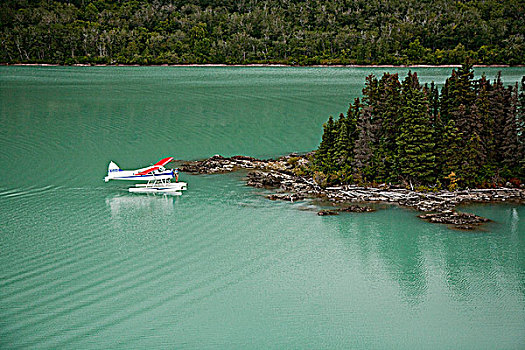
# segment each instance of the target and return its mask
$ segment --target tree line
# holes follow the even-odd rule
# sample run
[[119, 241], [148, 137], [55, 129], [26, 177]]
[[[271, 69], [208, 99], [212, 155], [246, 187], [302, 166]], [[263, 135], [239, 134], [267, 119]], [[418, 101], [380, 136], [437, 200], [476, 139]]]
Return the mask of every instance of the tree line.
[[484, 76], [475, 80], [471, 64], [465, 64], [457, 70], [453, 70], [440, 92], [434, 83], [421, 86], [417, 74], [410, 72], [401, 82], [397, 74], [385, 74], [379, 79], [373, 75], [367, 76], [362, 99], [357, 98], [351, 103], [346, 115], [341, 114], [337, 120], [330, 117], [325, 125], [322, 140], [313, 160], [315, 175], [318, 181], [323, 184], [350, 183], [368, 184], [373, 183], [394, 183], [413, 187], [418, 186], [458, 188], [490, 187], [510, 183], [518, 185], [525, 181], [525, 75], [521, 81], [521, 89], [517, 84], [506, 87], [502, 84], [500, 72], [492, 82]]
[[40, 0], [3, 0], [0, 5], [0, 63], [37, 63], [172, 64], [209, 63], [245, 64], [249, 63], [322, 64], [459, 64], [469, 57], [478, 64], [525, 64], [525, 3], [521, 0], [473, 0], [469, 1], [447, 0], [324, 0], [301, 1], [283, 0]]

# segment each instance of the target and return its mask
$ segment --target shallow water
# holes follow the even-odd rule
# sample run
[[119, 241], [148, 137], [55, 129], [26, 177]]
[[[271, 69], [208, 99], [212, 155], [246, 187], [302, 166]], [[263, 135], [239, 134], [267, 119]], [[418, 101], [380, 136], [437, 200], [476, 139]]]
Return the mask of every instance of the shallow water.
[[[350, 100], [358, 96], [366, 75], [386, 69], [353, 68], [0, 67], [0, 168], [4, 178], [0, 187], [0, 348], [386, 348], [426, 348], [519, 349], [525, 346], [525, 208], [517, 205], [479, 205], [461, 208], [495, 220], [478, 232], [460, 232], [421, 221], [414, 211], [388, 206], [374, 213], [349, 213], [334, 217], [317, 217], [318, 207], [313, 202], [282, 203], [265, 200], [263, 191], [244, 186], [242, 173], [207, 176], [181, 175], [190, 188], [180, 197], [127, 194], [127, 184], [102, 182], [110, 159], [124, 168], [141, 167], [171, 154], [179, 159], [199, 159], [215, 154], [266, 157], [314, 149], [321, 138], [321, 125], [328, 117], [345, 111]], [[451, 70], [445, 68], [417, 68], [422, 81], [442, 83]], [[524, 67], [503, 70], [505, 83], [517, 82], [525, 72]], [[492, 78], [497, 69], [482, 69]]]

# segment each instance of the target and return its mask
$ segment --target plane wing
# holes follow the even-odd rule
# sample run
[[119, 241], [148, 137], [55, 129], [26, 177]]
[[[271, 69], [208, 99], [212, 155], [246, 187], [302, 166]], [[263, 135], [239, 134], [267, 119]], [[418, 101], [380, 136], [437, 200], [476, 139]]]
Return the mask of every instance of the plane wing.
[[155, 164], [151, 167], [143, 170], [135, 174], [138, 175], [147, 175], [147, 174], [156, 170], [173, 160], [173, 157], [168, 157], [161, 160]]
[[173, 160], [173, 157], [168, 157], [166, 158], [165, 158], [161, 160], [155, 164], [153, 165], [156, 166], [163, 166], [168, 163], [172, 160]]

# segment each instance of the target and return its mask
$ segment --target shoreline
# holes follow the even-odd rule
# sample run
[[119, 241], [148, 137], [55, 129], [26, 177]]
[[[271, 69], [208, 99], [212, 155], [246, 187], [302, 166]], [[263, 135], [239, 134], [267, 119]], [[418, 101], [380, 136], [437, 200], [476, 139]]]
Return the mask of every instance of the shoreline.
[[[457, 68], [461, 67], [461, 64], [435, 65], [424, 64], [408, 65], [362, 65], [352, 64], [346, 65], [342, 64], [326, 65], [303, 65], [281, 64], [262, 63], [260, 64], [157, 64], [146, 65], [134, 64], [75, 64], [67, 65], [51, 63], [0, 63], [0, 66], [14, 66], [45, 67], [267, 67], [271, 68], [288, 67], [301, 68], [299, 67], [312, 68]], [[498, 64], [490, 65], [474, 64], [473, 68], [523, 68], [525, 65], [518, 65]]]
[[317, 215], [337, 215], [341, 212], [363, 212], [374, 211], [366, 204], [377, 203], [387, 203], [413, 209], [420, 213], [418, 217], [431, 223], [445, 224], [461, 230], [473, 230], [492, 220], [472, 214], [455, 211], [458, 205], [473, 203], [491, 203], [514, 202], [525, 205], [525, 188], [494, 188], [458, 190], [453, 192], [442, 190], [434, 192], [420, 192], [397, 186], [381, 184], [374, 187], [370, 186], [344, 185], [323, 188], [317, 184], [312, 177], [298, 174], [297, 170], [309, 163], [305, 155], [291, 154], [277, 159], [263, 160], [245, 156], [236, 156], [228, 158], [216, 155], [204, 160], [180, 162], [179, 170], [191, 174], [216, 174], [227, 173], [239, 170], [248, 170], [246, 185], [258, 188], [263, 188], [275, 191], [266, 197], [271, 200], [283, 200], [292, 202], [309, 198], [314, 199], [322, 199], [333, 204], [336, 209], [330, 210], [320, 210]]

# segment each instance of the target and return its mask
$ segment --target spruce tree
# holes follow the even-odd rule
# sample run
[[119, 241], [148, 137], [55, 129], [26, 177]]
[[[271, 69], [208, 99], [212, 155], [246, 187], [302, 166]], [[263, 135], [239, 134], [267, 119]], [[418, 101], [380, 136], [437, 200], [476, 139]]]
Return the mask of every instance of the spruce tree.
[[507, 100], [502, 128], [503, 132], [503, 137], [501, 146], [502, 148], [502, 164], [507, 172], [507, 177], [514, 177], [518, 175], [519, 171], [518, 167], [521, 160], [520, 157], [520, 140], [519, 142], [520, 135], [518, 134], [519, 128], [519, 122], [517, 114], [518, 108], [518, 87], [517, 83], [514, 87], [509, 86], [507, 89], [508, 102]]
[[382, 181], [394, 180], [398, 177], [395, 171], [395, 162], [397, 151], [397, 146], [396, 142], [398, 130], [398, 123], [401, 107], [401, 85], [397, 74], [389, 74], [385, 73], [379, 82], [377, 106], [374, 111], [375, 124], [378, 125], [377, 130], [377, 144], [375, 150], [377, 169], [377, 178]]
[[354, 178], [359, 182], [366, 183], [374, 179], [374, 165], [372, 161], [373, 154], [371, 144], [372, 146], [372, 140], [375, 139], [371, 122], [371, 109], [369, 106], [365, 106], [359, 111], [357, 122], [357, 139], [355, 143], [355, 150], [354, 148], [355, 155], [352, 167]]
[[336, 132], [333, 118], [334, 117], [330, 116], [327, 122], [323, 126], [324, 131], [322, 136], [322, 140], [318, 149], [315, 154], [315, 158], [314, 163], [318, 169], [326, 173], [328, 173], [333, 170], [335, 166], [333, 153], [334, 149]]
[[505, 142], [505, 131], [504, 133], [505, 123], [506, 105], [511, 100], [507, 90], [504, 87], [501, 78], [501, 72], [499, 72], [492, 86], [489, 97], [490, 103], [490, 107], [489, 111], [490, 117], [493, 127], [493, 132], [494, 154], [491, 156], [495, 167], [502, 170], [504, 157], [503, 146]]
[[483, 75], [476, 83], [476, 97], [475, 106], [479, 115], [480, 123], [476, 128], [481, 139], [481, 143], [483, 148], [486, 159], [484, 166], [485, 168], [485, 173], [483, 176], [484, 180], [488, 180], [488, 177], [493, 175], [491, 170], [494, 166], [494, 155], [495, 151], [494, 140], [494, 119], [490, 112], [491, 108], [490, 94], [491, 88], [490, 81], [487, 80], [485, 75]]
[[453, 80], [452, 78], [455, 74], [455, 70], [452, 71], [452, 76], [446, 79], [444, 86], [442, 87], [439, 99], [439, 112], [441, 121], [443, 125], [447, 125], [450, 118], [451, 111], [453, 108], [452, 98], [450, 93], [451, 87]]
[[412, 184], [423, 183], [428, 184], [433, 183], [434, 179], [435, 158], [434, 151], [434, 144], [431, 126], [431, 120], [429, 112], [428, 100], [421, 88], [416, 74], [409, 73], [403, 82], [403, 107], [401, 108], [400, 127], [397, 142], [398, 149], [397, 156], [398, 171], [402, 179]]
[[518, 99], [517, 117], [518, 123], [517, 121], [519, 144], [518, 158], [519, 160], [517, 166], [518, 170], [517, 172], [522, 182], [525, 182], [525, 76], [523, 76], [521, 80], [521, 87]]
[[[473, 83], [474, 73], [472, 68], [472, 64], [468, 63], [464, 63], [457, 71], [456, 79], [452, 93], [454, 100], [454, 109], [459, 108], [462, 104], [467, 110], [467, 114], [470, 107], [473, 103], [475, 99], [475, 93]], [[462, 127], [459, 124], [458, 127]]]
[[378, 87], [379, 83], [376, 77], [372, 73], [365, 78], [365, 86], [362, 91], [363, 95], [363, 104], [368, 106], [375, 107], [379, 98], [379, 94]]
[[436, 123], [437, 118], [438, 120], [439, 110], [439, 91], [434, 82], [433, 80], [430, 85], [430, 89], [425, 83], [425, 88], [427, 96], [428, 96], [430, 112], [432, 119], [432, 123], [435, 127]]
[[458, 129], [455, 125], [455, 120], [449, 120], [446, 125], [444, 125], [441, 141], [436, 153], [437, 161], [441, 168], [441, 172], [440, 179], [442, 180], [450, 177], [451, 174], [455, 174], [457, 178], [464, 158], [464, 149], [460, 146], [461, 142], [461, 135]]
[[[350, 142], [353, 149], [357, 138], [357, 120], [362, 106], [360, 102], [359, 98], [354, 99], [354, 105], [350, 104], [347, 113], [346, 119]], [[353, 156], [353, 150], [352, 153]]]
[[336, 124], [336, 134], [334, 144], [334, 162], [337, 169], [340, 169], [346, 165], [351, 159], [352, 144], [351, 143], [348, 127], [348, 123], [344, 115], [341, 113], [338, 121]]
[[[440, 101], [440, 108], [442, 119], [446, 124], [453, 117], [457, 126], [460, 130], [468, 123], [464, 120], [460, 119], [458, 121], [458, 110], [462, 104], [465, 112], [463, 115], [468, 115], [471, 107], [475, 99], [475, 93], [473, 83], [473, 79], [474, 75], [471, 64], [465, 63], [460, 69], [452, 71], [452, 75], [446, 80], [445, 85], [442, 90]], [[468, 137], [466, 133], [464, 137]]]
[[433, 172], [433, 177], [437, 179], [441, 178], [442, 168], [442, 164], [439, 160], [439, 152], [442, 147], [442, 138], [444, 130], [444, 124], [441, 116], [440, 109], [440, 104], [439, 91], [437, 87], [434, 82], [431, 82], [430, 89], [426, 83], [423, 91], [427, 96], [429, 103], [430, 113], [432, 133], [433, 137], [434, 149], [434, 154], [436, 157], [436, 165]]
[[[462, 142], [464, 155], [459, 173], [459, 175], [462, 179], [462, 185], [469, 187], [473, 187], [482, 182], [486, 171], [485, 167], [487, 158], [481, 135], [483, 130], [481, 125], [479, 123], [481, 119], [480, 113], [476, 105], [473, 105], [470, 112], [470, 120], [471, 126], [469, 131], [470, 137], [468, 140]], [[472, 127], [477, 125], [479, 128]]]

